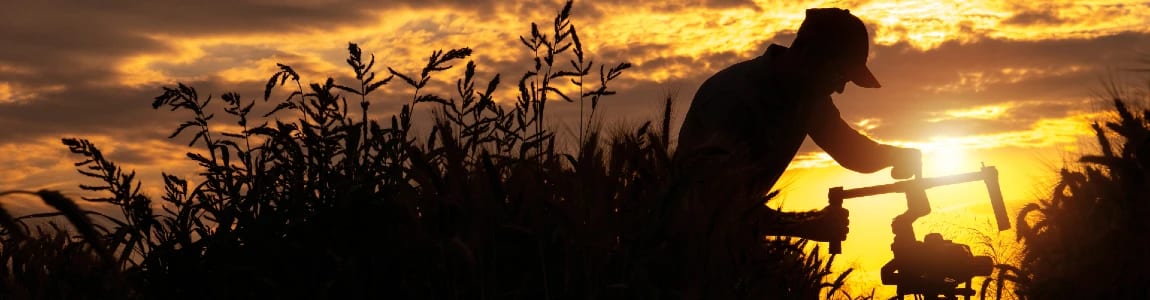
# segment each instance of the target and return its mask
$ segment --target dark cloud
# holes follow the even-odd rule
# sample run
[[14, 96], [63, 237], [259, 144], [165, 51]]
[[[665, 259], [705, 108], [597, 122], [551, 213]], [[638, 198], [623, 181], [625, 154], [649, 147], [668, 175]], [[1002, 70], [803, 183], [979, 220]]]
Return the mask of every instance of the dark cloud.
[[146, 113], [151, 113], [148, 101], [153, 93], [145, 90], [119, 87], [77, 86], [64, 91], [44, 94], [32, 101], [0, 104], [0, 127], [8, 129], [0, 132], [0, 141], [7, 142], [26, 141], [45, 136], [55, 136], [63, 133], [88, 134], [118, 132], [140, 128], [154, 128], [160, 118], [149, 118]]
[[[114, 107], [120, 110], [99, 115], [135, 116], [133, 106], [119, 104], [130, 99], [144, 99], [137, 90], [95, 85], [113, 82], [118, 75], [116, 65], [121, 59], [135, 54], [168, 51], [168, 46], [147, 36], [152, 33], [179, 36], [194, 36], [225, 32], [235, 33], [296, 30], [302, 26], [353, 24], [368, 19], [367, 9], [374, 1], [325, 6], [316, 6], [246, 2], [127, 1], [17, 1], [5, 4], [0, 13], [0, 41], [5, 41], [0, 50], [0, 64], [22, 72], [0, 72], [0, 81], [9, 82], [31, 93], [42, 94], [35, 102], [16, 105], [3, 104], [1, 122], [16, 130], [0, 134], [0, 140], [75, 126], [86, 126], [96, 122], [94, 112], [104, 112]], [[49, 87], [64, 87], [64, 92], [43, 93]], [[53, 122], [41, 121], [49, 117]]]
[[1062, 23], [1064, 20], [1059, 17], [1055, 11], [1051, 10], [1033, 10], [1031, 11], [1021, 11], [1002, 21], [1003, 24], [1010, 25], [1048, 25]]
[[[0, 132], [0, 144], [16, 144], [33, 142], [45, 138], [55, 139], [66, 138], [109, 137], [112, 143], [125, 147], [134, 146], [146, 147], [150, 143], [160, 142], [162, 147], [186, 145], [191, 136], [189, 132], [173, 139], [167, 138], [180, 123], [192, 119], [191, 113], [183, 110], [171, 111], [165, 107], [154, 110], [151, 106], [153, 98], [163, 93], [159, 85], [139, 88], [99, 85], [81, 84], [63, 91], [45, 94], [32, 101], [13, 103], [0, 103], [0, 128], [7, 129]], [[215, 114], [214, 124], [235, 124], [233, 118], [222, 111], [222, 102], [219, 97], [222, 93], [230, 91], [239, 92], [246, 101], [258, 99], [256, 109], [260, 114], [272, 108], [276, 103], [262, 103], [262, 85], [255, 82], [236, 84], [225, 83], [217, 78], [213, 80], [190, 82], [186, 84], [195, 88], [202, 99], [213, 98], [209, 111]], [[113, 156], [119, 161], [144, 165], [154, 162], [157, 158], [122, 152]]]
[[709, 7], [718, 8], [746, 7], [759, 8], [753, 1], [747, 0], [708, 0], [710, 1], [705, 1], [705, 5]]

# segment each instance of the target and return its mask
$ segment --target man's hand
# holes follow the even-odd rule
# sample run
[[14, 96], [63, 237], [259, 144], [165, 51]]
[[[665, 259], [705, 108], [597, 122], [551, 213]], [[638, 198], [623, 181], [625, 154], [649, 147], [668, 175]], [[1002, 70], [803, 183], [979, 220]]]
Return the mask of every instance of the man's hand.
[[912, 148], [891, 147], [889, 155], [892, 167], [890, 176], [894, 179], [907, 179], [913, 176], [920, 179], [922, 176], [922, 155], [920, 150]]
[[831, 207], [829, 206], [818, 212], [818, 216], [799, 225], [799, 229], [796, 235], [803, 238], [822, 242], [837, 241], [844, 241], [849, 230], [849, 211], [840, 207]]

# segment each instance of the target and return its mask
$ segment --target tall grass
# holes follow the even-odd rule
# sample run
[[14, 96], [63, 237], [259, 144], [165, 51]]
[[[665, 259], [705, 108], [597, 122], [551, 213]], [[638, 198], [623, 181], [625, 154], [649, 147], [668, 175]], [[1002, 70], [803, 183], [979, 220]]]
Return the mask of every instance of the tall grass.
[[1017, 236], [1024, 248], [1021, 260], [1014, 265], [1001, 265], [997, 280], [1014, 282], [1016, 295], [1025, 299], [1150, 299], [1150, 241], [1147, 234], [1150, 230], [1150, 185], [1147, 171], [1150, 164], [1150, 110], [1134, 111], [1114, 92], [1113, 104], [1116, 117], [1111, 121], [1093, 124], [1094, 134], [1101, 153], [1082, 155], [1077, 166], [1060, 170], [1059, 180], [1049, 197], [1027, 205], [1017, 215]]
[[[80, 186], [104, 196], [82, 200], [116, 205], [123, 217], [94, 214], [54, 191], [11, 191], [38, 196], [59, 212], [15, 218], [0, 208], [1, 294], [17, 299], [107, 298], [126, 299], [231, 299], [235, 298], [306, 299], [650, 299], [708, 297], [699, 287], [723, 286], [721, 294], [749, 298], [778, 297], [810, 299], [835, 295], [847, 273], [827, 282], [832, 261], [806, 251], [806, 241], [784, 238], [763, 239], [744, 229], [718, 258], [739, 263], [704, 273], [684, 273], [682, 252], [669, 251], [667, 203], [677, 189], [670, 167], [672, 148], [669, 134], [672, 99], [666, 99], [664, 118], [605, 137], [591, 121], [604, 98], [615, 93], [610, 86], [631, 64], [595, 64], [587, 58], [572, 20], [569, 0], [546, 32], [535, 23], [521, 42], [537, 56], [516, 83], [517, 98], [505, 106], [494, 99], [502, 77], [478, 78], [469, 48], [433, 52], [422, 69], [411, 71], [377, 68], [376, 57], [349, 43], [347, 63], [356, 81], [338, 84], [333, 78], [305, 84], [291, 66], [281, 64], [268, 81], [261, 101], [226, 92], [217, 101], [184, 84], [164, 88], [151, 105], [189, 119], [177, 125], [170, 138], [188, 140], [187, 158], [201, 168], [197, 181], [163, 173], [164, 193], [157, 198], [142, 193], [136, 175], [109, 161], [93, 143], [83, 139], [63, 139], [65, 146], [82, 158], [77, 171], [98, 183]], [[555, 147], [557, 137], [547, 129], [545, 106], [559, 99], [587, 107], [588, 118], [579, 118], [578, 150], [568, 154]], [[394, 116], [376, 120], [369, 112], [381, 86], [398, 83], [407, 85], [412, 96]], [[453, 96], [430, 93], [438, 73], [464, 65]], [[64, 216], [78, 236], [55, 224], [31, 230], [26, 219]], [[416, 118], [428, 118], [434, 124], [425, 136], [411, 130]], [[234, 122], [238, 132], [215, 131], [214, 122]], [[712, 240], [675, 240], [698, 246]], [[213, 105], [221, 105], [226, 115], [215, 117]], [[419, 108], [431, 109], [431, 115], [418, 116]], [[731, 221], [723, 229], [746, 225]]]

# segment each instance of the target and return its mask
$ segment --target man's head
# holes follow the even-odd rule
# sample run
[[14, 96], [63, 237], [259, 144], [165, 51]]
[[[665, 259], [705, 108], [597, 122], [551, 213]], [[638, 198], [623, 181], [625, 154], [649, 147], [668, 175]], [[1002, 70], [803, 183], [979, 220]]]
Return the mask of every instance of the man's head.
[[866, 66], [870, 40], [865, 26], [859, 18], [853, 15], [847, 10], [835, 8], [807, 9], [806, 15], [789, 50], [798, 61], [799, 75], [810, 86], [820, 93], [842, 92], [846, 82], [853, 82], [860, 87], [869, 88], [877, 88], [881, 86]]

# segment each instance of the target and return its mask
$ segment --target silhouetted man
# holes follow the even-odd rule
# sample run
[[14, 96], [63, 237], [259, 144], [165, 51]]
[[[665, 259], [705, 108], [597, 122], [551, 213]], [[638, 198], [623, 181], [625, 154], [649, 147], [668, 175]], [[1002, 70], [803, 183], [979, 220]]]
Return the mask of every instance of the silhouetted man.
[[[739, 216], [754, 219], [752, 224], [761, 234], [796, 236], [821, 241], [844, 240], [847, 229], [847, 212], [841, 209], [799, 213], [786, 213], [763, 208], [761, 203], [722, 203], [733, 199], [714, 199], [733, 195], [761, 196], [769, 191], [784, 171], [807, 136], [844, 167], [857, 172], [870, 173], [892, 166], [891, 177], [901, 180], [921, 173], [921, 153], [917, 149], [903, 148], [878, 143], [852, 129], [841, 117], [830, 96], [834, 93], [842, 93], [848, 81], [865, 88], [879, 88], [880, 84], [866, 66], [869, 40], [864, 24], [846, 9], [809, 9], [790, 48], [772, 44], [762, 56], [730, 66], [705, 81], [697, 91], [680, 131], [675, 159], [678, 175], [687, 177], [689, 200], [699, 202], [720, 202], [720, 204], [703, 204], [714, 210], [728, 210], [727, 214], [714, 214], [711, 218], [738, 216], [741, 211], [752, 209], [756, 211], [752, 216]], [[708, 220], [712, 224], [723, 220]]]

